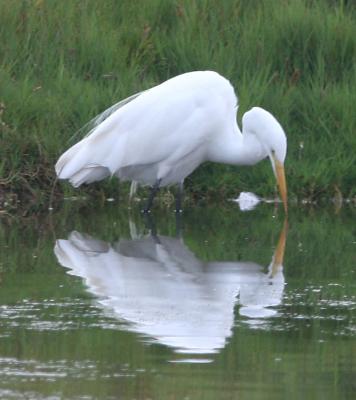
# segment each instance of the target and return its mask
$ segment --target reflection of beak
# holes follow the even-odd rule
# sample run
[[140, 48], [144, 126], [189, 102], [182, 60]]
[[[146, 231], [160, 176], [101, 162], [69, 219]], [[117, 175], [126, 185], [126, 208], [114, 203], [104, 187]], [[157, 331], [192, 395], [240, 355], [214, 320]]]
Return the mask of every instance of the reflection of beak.
[[283, 162], [282, 164], [273, 154], [272, 158], [274, 165], [274, 170], [281, 197], [284, 205], [285, 213], [288, 214], [287, 197], [287, 189], [285, 175]]
[[285, 219], [282, 231], [280, 235], [279, 239], [274, 255], [271, 268], [271, 272], [270, 276], [273, 278], [278, 271], [282, 266], [284, 257], [286, 241], [288, 228], [288, 221], [286, 220]]

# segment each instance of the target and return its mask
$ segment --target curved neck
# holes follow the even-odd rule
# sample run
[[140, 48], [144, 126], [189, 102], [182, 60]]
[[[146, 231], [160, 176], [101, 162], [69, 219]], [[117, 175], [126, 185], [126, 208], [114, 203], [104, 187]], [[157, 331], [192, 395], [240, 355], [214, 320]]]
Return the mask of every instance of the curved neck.
[[267, 153], [255, 135], [245, 132], [242, 135], [236, 123], [235, 129], [232, 131], [219, 134], [215, 140], [211, 142], [208, 155], [208, 160], [210, 161], [236, 165], [252, 165], [257, 163], [267, 157]]

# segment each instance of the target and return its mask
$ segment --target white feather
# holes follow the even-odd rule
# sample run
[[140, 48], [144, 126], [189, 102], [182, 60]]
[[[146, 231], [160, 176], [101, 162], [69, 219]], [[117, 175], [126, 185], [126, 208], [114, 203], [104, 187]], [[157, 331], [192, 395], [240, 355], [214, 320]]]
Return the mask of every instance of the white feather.
[[[61, 156], [56, 165], [56, 170], [60, 179], [70, 179], [82, 169], [90, 166], [93, 174], [97, 174], [93, 166], [106, 167], [111, 175], [115, 174], [124, 179], [132, 179], [137, 175], [137, 181], [144, 184], [152, 184], [158, 177], [163, 179], [162, 185], [179, 182], [207, 157], [209, 143], [217, 127], [223, 123], [220, 116], [224, 115], [228, 119], [235, 119], [234, 115], [228, 115], [230, 109], [236, 106], [236, 97], [230, 83], [215, 72], [195, 72], [181, 75], [138, 95], [133, 96], [131, 101], [125, 100], [120, 107], [112, 112], [112, 108], [102, 114], [109, 116], [104, 119], [100, 116], [94, 120], [95, 127], [91, 130], [90, 134], [68, 150]], [[189, 142], [189, 147], [180, 144]], [[91, 179], [89, 174], [86, 178]]]
[[135, 240], [121, 240], [113, 244], [109, 244], [78, 232], [72, 232], [67, 240], [56, 240], [55, 253], [60, 264], [68, 268], [70, 274], [83, 278], [88, 290], [97, 297], [104, 308], [112, 311], [116, 317], [127, 322], [126, 328], [153, 338], [160, 343], [175, 348], [178, 352], [193, 353], [213, 353], [224, 347], [233, 330], [235, 303], [240, 303], [239, 313], [252, 318], [262, 318], [274, 315], [277, 311], [268, 307], [279, 305], [282, 299], [284, 284], [283, 267], [279, 264], [273, 277], [263, 272], [262, 266], [252, 262], [203, 262], [194, 255], [181, 239], [162, 236], [152, 237], [141, 237], [137, 234], [135, 226], [130, 226], [135, 236]]

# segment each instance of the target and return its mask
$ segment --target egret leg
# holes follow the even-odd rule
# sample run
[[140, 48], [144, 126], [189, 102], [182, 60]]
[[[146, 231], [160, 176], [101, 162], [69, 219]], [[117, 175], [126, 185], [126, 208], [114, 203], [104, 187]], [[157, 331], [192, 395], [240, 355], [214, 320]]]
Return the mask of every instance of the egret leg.
[[181, 181], [178, 186], [177, 192], [176, 195], [176, 210], [175, 208], [176, 213], [181, 213], [182, 211], [182, 202], [184, 194], [184, 181]]
[[159, 190], [161, 181], [161, 179], [158, 179], [154, 185], [152, 186], [151, 190], [146, 206], [143, 210], [144, 213], [149, 213], [155, 196]]

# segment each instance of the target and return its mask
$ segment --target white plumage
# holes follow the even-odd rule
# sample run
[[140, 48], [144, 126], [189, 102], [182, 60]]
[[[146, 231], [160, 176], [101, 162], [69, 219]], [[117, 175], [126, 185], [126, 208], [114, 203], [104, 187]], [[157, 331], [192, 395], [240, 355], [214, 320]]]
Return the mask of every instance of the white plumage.
[[205, 262], [197, 258], [184, 243], [182, 239], [163, 236], [137, 237], [131, 240], [122, 239], [112, 244], [73, 231], [67, 240], [57, 240], [54, 250], [59, 263], [69, 269], [69, 273], [83, 278], [88, 290], [98, 298], [98, 302], [107, 310], [111, 310], [114, 316], [126, 322], [126, 328], [149, 337], [160, 343], [185, 353], [213, 353], [223, 348], [231, 335], [234, 322], [235, 303], [239, 304], [239, 314], [253, 319], [245, 321], [253, 323], [256, 318], [263, 318], [275, 315], [277, 311], [271, 307], [281, 304], [284, 287], [283, 264], [287, 225], [285, 224], [267, 273], [263, 271], [263, 266], [248, 261], [221, 261]]
[[[286, 206], [286, 190], [283, 165], [286, 153], [286, 139], [283, 129], [272, 115], [263, 109], [254, 107], [243, 116], [243, 135], [239, 130], [236, 120], [237, 98], [229, 81], [213, 71], [197, 71], [180, 75], [117, 104], [95, 119], [94, 127], [87, 136], [64, 153], [59, 159], [56, 165], [56, 173], [60, 179], [68, 179], [75, 187], [115, 175], [122, 180], [130, 180], [146, 185], [166, 186], [172, 184], [182, 184], [185, 178], [204, 161], [211, 161], [232, 164], [254, 164], [269, 156], [280, 186], [282, 198]], [[283, 177], [278, 177], [278, 171], [283, 171]]]

